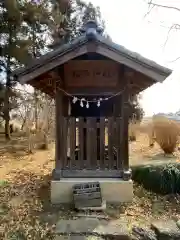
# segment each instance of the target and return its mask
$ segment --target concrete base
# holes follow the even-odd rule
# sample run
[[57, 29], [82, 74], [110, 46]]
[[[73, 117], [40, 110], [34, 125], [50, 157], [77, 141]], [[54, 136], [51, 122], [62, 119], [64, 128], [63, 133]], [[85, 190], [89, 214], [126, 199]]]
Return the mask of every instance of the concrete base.
[[127, 202], [131, 202], [133, 197], [133, 185], [132, 180], [126, 181], [125, 181], [121, 179], [101, 178], [103, 179], [95, 178], [65, 178], [67, 179], [62, 179], [57, 181], [55, 180], [51, 181], [51, 202], [54, 204], [68, 203], [72, 203], [73, 201], [72, 186], [79, 183], [86, 182], [93, 182], [97, 181], [100, 182], [102, 197], [107, 203], [116, 203]]

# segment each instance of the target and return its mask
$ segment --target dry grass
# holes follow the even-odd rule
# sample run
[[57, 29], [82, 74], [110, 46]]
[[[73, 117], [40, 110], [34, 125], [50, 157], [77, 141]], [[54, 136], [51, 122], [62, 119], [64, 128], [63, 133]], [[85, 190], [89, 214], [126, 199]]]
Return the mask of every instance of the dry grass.
[[[8, 240], [15, 239], [52, 239], [53, 233], [53, 226], [48, 226], [41, 218], [41, 214], [45, 213], [47, 216], [51, 207], [50, 205], [49, 192], [50, 174], [53, 168], [54, 160], [54, 146], [51, 146], [51, 150], [47, 151], [37, 151], [33, 154], [29, 155], [27, 153], [27, 138], [23, 138], [20, 143], [14, 136], [11, 142], [13, 144], [13, 148], [19, 153], [14, 155], [10, 148], [10, 142], [5, 145], [5, 141], [1, 138], [1, 154], [2, 152], [0, 163], [0, 239]], [[21, 150], [24, 149], [24, 152]]]
[[154, 120], [154, 127], [155, 137], [156, 141], [164, 152], [166, 154], [171, 154], [175, 151], [180, 133], [180, 125], [176, 122], [172, 120], [170, 120], [164, 117], [160, 118], [158, 118]]
[[156, 117], [151, 121], [144, 124], [134, 124], [130, 123], [129, 128], [129, 132], [130, 136], [136, 136], [136, 137], [142, 134], [142, 133], [146, 135], [149, 140], [149, 146], [153, 147], [155, 142], [158, 144], [165, 154], [171, 154], [175, 151], [177, 146], [179, 142], [180, 130], [180, 123], [174, 121], [166, 118], [164, 117]]
[[[28, 155], [20, 149], [27, 149], [27, 139], [22, 137], [20, 142], [19, 138], [13, 138], [11, 143], [6, 144], [0, 137], [1, 154], [0, 167], [0, 239], [5, 240], [22, 239], [54, 239], [54, 229], [57, 219], [64, 218], [75, 217], [76, 213], [71, 210], [65, 210], [58, 208], [52, 207], [50, 203], [50, 196], [49, 192], [50, 188], [50, 178], [54, 163], [54, 145], [50, 146], [50, 149], [45, 151], [36, 151], [33, 155]], [[106, 213], [111, 219], [123, 217], [128, 219], [130, 227], [134, 224], [148, 226], [153, 219], [168, 219], [170, 216], [174, 218], [180, 218], [180, 213], [179, 206], [180, 200], [179, 196], [172, 196], [161, 197], [146, 191], [142, 188], [136, 185], [134, 187], [134, 198], [132, 204], [116, 207], [116, 208], [108, 206]], [[131, 161], [139, 161], [157, 156], [162, 151], [156, 143], [153, 149], [148, 147], [148, 137], [144, 134], [138, 134], [137, 141], [130, 144], [130, 149]], [[17, 151], [18, 155], [11, 151], [11, 147]]]
[[141, 133], [137, 135], [137, 138], [135, 142], [131, 142], [129, 146], [130, 158], [130, 165], [141, 165], [148, 164], [152, 163], [155, 164], [159, 162], [165, 163], [166, 162], [180, 162], [180, 152], [178, 149], [178, 145], [173, 154], [174, 155], [164, 154], [164, 152], [159, 145], [155, 142], [153, 147], [150, 147], [149, 144], [149, 138], [147, 134]]
[[[40, 151], [31, 156], [23, 157], [20, 162], [13, 159], [14, 164], [10, 165], [2, 160], [3, 168], [0, 168], [1, 183], [0, 190], [0, 239], [4, 240], [23, 239], [54, 239], [54, 231], [55, 225], [58, 219], [65, 218], [76, 217], [76, 212], [70, 209], [64, 209], [52, 207], [50, 203], [50, 196], [49, 192], [50, 188], [50, 175], [53, 167], [54, 149], [50, 151]], [[130, 228], [133, 224], [144, 226], [148, 226], [153, 219], [168, 219], [169, 217], [178, 218], [180, 217], [179, 203], [180, 198], [178, 196], [168, 197], [161, 197], [146, 191], [142, 188], [136, 185], [134, 187], [134, 198], [132, 204], [118, 206], [116, 207], [108, 206], [106, 213], [110, 219], [126, 218], [128, 220]], [[8, 160], [12, 163], [12, 159]]]

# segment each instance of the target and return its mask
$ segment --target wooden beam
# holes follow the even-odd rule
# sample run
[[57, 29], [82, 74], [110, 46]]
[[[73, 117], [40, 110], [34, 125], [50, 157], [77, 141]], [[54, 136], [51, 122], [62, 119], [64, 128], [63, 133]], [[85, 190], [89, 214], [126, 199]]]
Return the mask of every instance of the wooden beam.
[[97, 89], [98, 88], [92, 88], [88, 87], [90, 88], [66, 88], [66, 91], [71, 94], [73, 95], [92, 96], [97, 96], [101, 95], [106, 96], [112, 95], [117, 93], [122, 90], [115, 88], [103, 88], [105, 87], [101, 88]]
[[129, 85], [133, 85], [140, 86], [144, 87], [152, 85], [154, 83], [156, 83], [156, 81], [152, 81], [152, 79], [144, 75], [143, 74], [132, 69], [127, 70], [127, 68], [124, 74], [124, 75], [127, 80]]
[[67, 170], [63, 169], [65, 170], [62, 170], [62, 177], [65, 178], [97, 178], [121, 178], [122, 176], [123, 175], [121, 170], [113, 170], [109, 169], [105, 170], [82, 170], [75, 170], [71, 169]]
[[37, 85], [39, 86], [35, 85], [30, 85], [32, 86], [36, 89], [44, 93], [49, 95], [50, 97], [55, 98], [55, 90], [51, 87], [52, 88], [45, 86], [42, 87], [42, 84]]
[[129, 67], [135, 70], [136, 71], [140, 72], [147, 76], [148, 76], [152, 79], [153, 79], [158, 82], [162, 82], [165, 78], [165, 76], [163, 75], [159, 75], [161, 74], [157, 72], [153, 69], [145, 65], [141, 64], [138, 62], [125, 55], [119, 53], [114, 50], [114, 51], [106, 47], [105, 45], [99, 44], [97, 47], [96, 52], [111, 59], [120, 63], [120, 64], [124, 64], [124, 65]]
[[121, 121], [117, 129], [118, 133], [119, 131], [119, 138], [117, 138], [117, 146], [121, 148], [117, 148], [118, 152], [118, 156], [117, 161], [118, 167], [121, 167], [123, 170], [123, 176], [124, 180], [129, 180], [131, 177], [130, 173], [129, 175], [127, 174], [129, 171], [129, 138], [128, 134], [129, 116], [129, 94], [130, 94], [128, 86], [128, 82], [126, 78], [128, 76], [124, 75], [124, 77], [123, 76], [122, 81], [124, 86], [124, 90], [121, 96], [121, 104], [120, 102], [121, 108]]
[[123, 143], [123, 169], [129, 169], [129, 149], [128, 132], [129, 116], [129, 101], [128, 103], [129, 97], [129, 93], [128, 88], [127, 86], [123, 94], [122, 98], [123, 104], [122, 109], [123, 129], [122, 133]]
[[49, 95], [54, 98], [55, 98], [55, 88], [59, 89], [61, 85], [62, 86], [63, 83], [59, 75], [57, 75], [57, 73], [54, 75], [49, 75], [50, 73], [46, 76], [48, 77], [42, 76], [40, 77], [32, 80], [27, 83], [29, 84], [35, 88]]
[[130, 111], [129, 113], [130, 108], [129, 103], [129, 89], [127, 85], [126, 87], [122, 97], [123, 99], [122, 115], [123, 123], [123, 128], [121, 134], [122, 149], [123, 153], [123, 163], [122, 161], [123, 169], [123, 179], [126, 180], [130, 180], [131, 178], [131, 171], [129, 167], [129, 135], [128, 131], [129, 123], [129, 119]]
[[43, 85], [51, 86], [52, 85], [56, 82], [60, 82], [58, 83], [62, 84], [62, 80], [60, 76], [60, 74], [59, 76], [57, 72], [50, 71], [52, 72], [49, 72], [45, 74], [43, 74], [34, 79], [30, 80], [29, 83], [30, 84], [36, 85], [36, 84], [38, 85], [39, 83], [43, 83]]
[[[65, 151], [64, 148], [65, 147], [64, 140], [65, 142], [64, 135], [64, 124], [63, 119], [64, 119], [62, 114], [63, 112], [63, 95], [61, 91], [56, 91], [55, 99], [56, 109], [56, 137], [55, 156], [55, 168], [53, 171], [53, 179], [55, 180], [59, 180], [60, 177], [61, 179], [61, 171], [63, 167], [64, 159], [64, 155]], [[66, 154], [67, 156], [67, 151]]]
[[26, 83], [31, 80], [41, 75], [42, 74], [55, 68], [58, 66], [59, 66], [70, 60], [86, 53], [87, 53], [88, 45], [89, 44], [85, 45], [84, 45], [76, 47], [75, 49], [64, 53], [59, 56], [54, 57], [54, 58], [49, 60], [47, 63], [42, 66], [37, 67], [39, 68], [33, 69], [29, 73], [25, 73], [19, 76], [18, 79], [21, 84]]
[[48, 95], [52, 98], [56, 98], [55, 97], [54, 91], [50, 91], [50, 89], [45, 87], [43, 88], [39, 86], [35, 86], [31, 85], [32, 86], [36, 89], [42, 92], [43, 93], [47, 94]]
[[152, 85], [153, 84], [157, 82], [153, 81], [153, 82], [151, 81], [153, 80], [146, 76], [141, 73], [135, 71], [131, 69], [128, 70], [126, 69], [124, 76], [128, 85], [129, 91], [131, 93], [137, 94], [142, 91], [146, 89]]

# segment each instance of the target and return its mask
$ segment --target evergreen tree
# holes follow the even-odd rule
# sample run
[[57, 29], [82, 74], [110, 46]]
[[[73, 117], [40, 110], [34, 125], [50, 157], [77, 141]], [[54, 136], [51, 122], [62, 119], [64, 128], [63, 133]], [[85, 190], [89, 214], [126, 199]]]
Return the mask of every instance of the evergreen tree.
[[18, 1], [14, 0], [0, 1], [0, 10], [1, 8], [0, 17], [1, 24], [0, 29], [0, 48], [1, 66], [1, 70], [3, 70], [6, 77], [5, 86], [6, 86], [4, 96], [4, 109], [5, 129], [5, 133], [6, 139], [10, 139], [9, 126], [9, 122], [10, 118], [9, 114], [10, 110], [10, 101], [9, 101], [12, 85], [14, 84], [10, 76], [13, 69], [17, 66], [17, 62], [23, 62], [27, 56], [27, 41], [21, 38], [20, 33], [23, 27], [22, 22], [22, 15], [19, 9], [19, 5]]
[[52, 36], [53, 42], [51, 46], [50, 44], [50, 47], [55, 48], [61, 44], [70, 42], [76, 37], [80, 34], [80, 30], [83, 26], [88, 20], [95, 20], [102, 29], [105, 30], [105, 24], [103, 20], [102, 21], [101, 13], [99, 7], [95, 7], [91, 4], [93, 3], [88, 3], [88, 4], [80, 0], [73, 0], [69, 1], [65, 0], [63, 1], [59, 0], [55, 0], [51, 2], [53, 7], [52, 9], [53, 15], [58, 16], [58, 14], [63, 14], [64, 18], [63, 19], [60, 23], [56, 17], [56, 28], [52, 32]]
[[[43, 52], [46, 52], [47, 48], [46, 36], [49, 30], [54, 24], [54, 22], [55, 14], [52, 18], [51, 13], [51, 9], [49, 5], [49, 1], [44, 1], [38, 2], [32, 1], [25, 4], [23, 9], [24, 13], [24, 21], [27, 23], [28, 27], [28, 31], [27, 36], [28, 34], [29, 39], [31, 39], [31, 44], [29, 47], [29, 51], [31, 55], [32, 58], [37, 58], [43, 54]], [[38, 125], [38, 109], [39, 95], [41, 95], [41, 93], [35, 89], [34, 90], [34, 112], [35, 126], [37, 131]], [[59, 16], [59, 22], [61, 21], [60, 14]]]
[[48, 0], [44, 0], [40, 2], [28, 1], [9, 0], [5, 0], [0, 2], [0, 19], [1, 23], [0, 28], [0, 69], [4, 78], [5, 75], [5, 93], [3, 90], [1, 101], [1, 105], [3, 105], [3, 108], [1, 108], [1, 116], [3, 116], [5, 120], [5, 135], [8, 140], [10, 138], [9, 127], [10, 114], [9, 113], [12, 108], [10, 105], [10, 93], [15, 85], [15, 83], [11, 77], [11, 71], [18, 67], [22, 65], [26, 65], [31, 59], [35, 57], [39, 57], [42, 53], [46, 51], [46, 40], [44, 37], [45, 34], [48, 34], [49, 28], [53, 23], [53, 19], [51, 16], [51, 10]]

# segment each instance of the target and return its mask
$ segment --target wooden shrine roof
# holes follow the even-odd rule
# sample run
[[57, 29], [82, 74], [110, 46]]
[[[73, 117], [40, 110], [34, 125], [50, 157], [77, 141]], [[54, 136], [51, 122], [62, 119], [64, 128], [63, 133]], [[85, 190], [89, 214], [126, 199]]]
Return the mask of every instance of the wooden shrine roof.
[[[29, 83], [33, 80], [37, 79], [38, 80], [40, 76], [48, 72], [50, 72], [57, 67], [67, 62], [84, 54], [92, 53], [96, 53], [122, 64], [129, 68], [142, 74], [153, 81], [147, 87], [151, 85], [156, 82], [161, 82], [167, 78], [173, 71], [169, 69], [160, 65], [155, 62], [148, 59], [135, 52], [131, 51], [127, 49], [123, 46], [117, 44], [106, 38], [100, 34], [97, 25], [92, 20], [87, 24], [82, 36], [78, 37], [73, 41], [71, 43], [65, 44], [33, 61], [28, 66], [18, 69], [13, 72], [13, 76], [21, 83]], [[145, 88], [140, 90], [144, 90]]]

